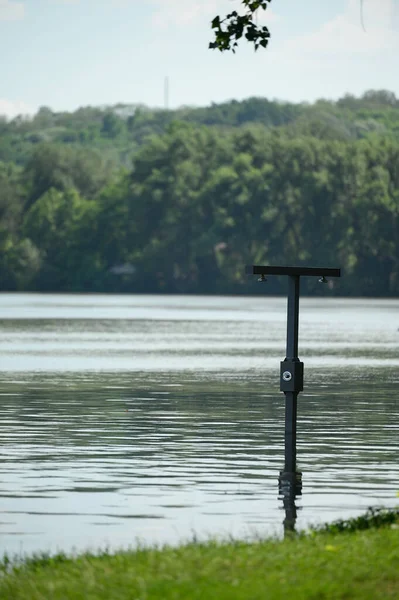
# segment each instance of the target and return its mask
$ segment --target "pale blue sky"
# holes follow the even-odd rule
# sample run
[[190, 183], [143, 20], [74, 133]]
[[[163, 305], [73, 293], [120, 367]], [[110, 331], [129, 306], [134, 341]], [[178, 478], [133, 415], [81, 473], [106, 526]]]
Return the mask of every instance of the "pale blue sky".
[[364, 0], [366, 32], [361, 29], [359, 0], [272, 0], [270, 11], [260, 17], [270, 26], [272, 37], [269, 49], [256, 54], [244, 43], [235, 55], [225, 55], [206, 49], [211, 37], [209, 23], [211, 18], [239, 6], [239, 0], [0, 0], [0, 112], [11, 116], [19, 112], [32, 111], [43, 105], [59, 110], [72, 110], [80, 106], [125, 103], [141, 103], [162, 107], [164, 78], [170, 76], [170, 107], [185, 105], [204, 105], [234, 98], [239, 99], [256, 95], [293, 101], [312, 100], [320, 97], [336, 98], [347, 92], [359, 94], [370, 88], [385, 88], [399, 94], [398, 62], [399, 34], [397, 0]]

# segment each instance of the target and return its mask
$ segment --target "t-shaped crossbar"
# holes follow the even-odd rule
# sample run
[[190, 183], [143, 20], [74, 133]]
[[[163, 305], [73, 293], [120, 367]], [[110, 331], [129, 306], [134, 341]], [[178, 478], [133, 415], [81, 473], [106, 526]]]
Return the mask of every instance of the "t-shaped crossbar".
[[278, 266], [246, 266], [245, 270], [246, 274], [261, 275], [273, 275], [304, 276], [335, 277], [341, 277], [341, 270], [338, 268], [308, 267], [300, 267]]
[[285, 275], [289, 277], [287, 317], [287, 333], [286, 356], [280, 367], [280, 390], [285, 393], [285, 466], [282, 475], [296, 472], [296, 433], [297, 411], [297, 396], [303, 389], [303, 376], [304, 366], [298, 357], [299, 300], [300, 286], [300, 276], [313, 276], [320, 277], [319, 282], [327, 283], [326, 277], [341, 277], [341, 270], [336, 268], [310, 267], [268, 266], [247, 266], [245, 270], [247, 274], [260, 275], [260, 281], [265, 281], [265, 275]]

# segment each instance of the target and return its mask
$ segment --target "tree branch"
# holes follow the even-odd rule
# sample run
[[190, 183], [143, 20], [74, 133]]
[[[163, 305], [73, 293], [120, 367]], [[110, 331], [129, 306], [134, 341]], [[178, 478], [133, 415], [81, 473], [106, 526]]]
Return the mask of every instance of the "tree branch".
[[240, 14], [235, 10], [222, 19], [217, 15], [212, 21], [212, 27], [215, 36], [214, 41], [210, 42], [209, 49], [217, 49], [222, 52], [232, 50], [234, 53], [240, 39], [244, 36], [249, 42], [254, 44], [255, 52], [260, 46], [266, 48], [270, 38], [270, 32], [266, 26], [258, 26], [254, 19], [258, 9], [266, 9], [271, 0], [240, 0], [245, 12]]
[[[238, 41], [244, 36], [249, 42], [254, 44], [255, 52], [260, 46], [266, 48], [270, 39], [270, 32], [266, 26], [260, 27], [254, 20], [259, 9], [267, 10], [266, 9], [271, 0], [240, 0], [243, 7], [243, 12], [239, 13], [235, 10], [222, 19], [217, 15], [212, 21], [212, 28], [215, 36], [213, 41], [209, 43], [209, 49], [217, 49], [222, 52], [232, 50], [233, 54], [238, 45]], [[364, 17], [364, 0], [360, 0], [360, 19], [363, 30], [365, 30]]]

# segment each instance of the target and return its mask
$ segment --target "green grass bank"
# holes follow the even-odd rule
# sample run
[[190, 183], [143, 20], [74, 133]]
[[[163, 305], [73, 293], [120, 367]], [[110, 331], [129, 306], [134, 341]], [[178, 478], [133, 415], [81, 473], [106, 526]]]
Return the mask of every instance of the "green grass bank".
[[189, 544], [178, 548], [146, 549], [96, 556], [86, 554], [72, 559], [61, 555], [53, 557], [35, 557], [11, 569], [4, 560], [0, 578], [0, 600], [158, 600], [201, 599], [233, 600], [282, 599], [305, 600], [360, 599], [399, 599], [399, 511], [384, 512], [383, 518], [368, 517], [321, 528], [306, 535], [294, 536], [284, 540], [267, 540], [250, 543], [235, 541], [227, 543], [210, 542]]

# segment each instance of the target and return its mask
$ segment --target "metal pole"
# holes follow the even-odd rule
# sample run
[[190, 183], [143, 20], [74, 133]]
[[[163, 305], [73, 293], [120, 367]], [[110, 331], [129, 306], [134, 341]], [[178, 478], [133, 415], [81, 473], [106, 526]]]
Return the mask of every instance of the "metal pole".
[[259, 281], [266, 281], [266, 275], [284, 275], [289, 277], [287, 316], [287, 332], [286, 359], [280, 363], [280, 389], [285, 395], [285, 455], [284, 470], [279, 473], [279, 492], [283, 498], [286, 517], [284, 524], [285, 531], [289, 534], [294, 530], [296, 515], [295, 497], [302, 494], [302, 474], [297, 471], [296, 458], [297, 412], [297, 404], [298, 394], [303, 390], [304, 372], [304, 366], [298, 357], [299, 304], [300, 282], [300, 276], [318, 276], [321, 283], [326, 283], [326, 277], [341, 277], [341, 269], [329, 268], [276, 266], [246, 266], [246, 274], [261, 275]]
[[279, 483], [279, 490], [283, 497], [286, 511], [286, 518], [284, 525], [286, 532], [293, 530], [296, 516], [295, 497], [301, 494], [302, 484], [302, 474], [297, 472], [296, 449], [297, 427], [297, 401], [298, 395], [303, 389], [303, 363], [299, 360], [298, 354], [299, 310], [300, 274], [289, 274], [287, 313], [287, 333], [286, 358], [281, 364], [280, 390], [285, 393], [285, 451], [284, 470], [280, 472]]
[[287, 333], [286, 356], [286, 360], [291, 360], [298, 361], [298, 341], [299, 319], [299, 305], [300, 283], [300, 277], [296, 275], [288, 277], [289, 284], [288, 293], [287, 316]]
[[296, 433], [297, 411], [297, 398], [298, 394], [295, 392], [286, 392], [285, 395], [285, 460], [284, 471], [292, 473], [296, 472]]
[[[298, 353], [299, 308], [300, 280], [300, 276], [289, 276], [289, 281], [287, 311], [287, 333], [286, 356], [285, 361], [299, 362]], [[297, 403], [298, 391], [285, 391], [285, 472], [295, 473], [296, 469], [296, 440], [297, 418]]]

